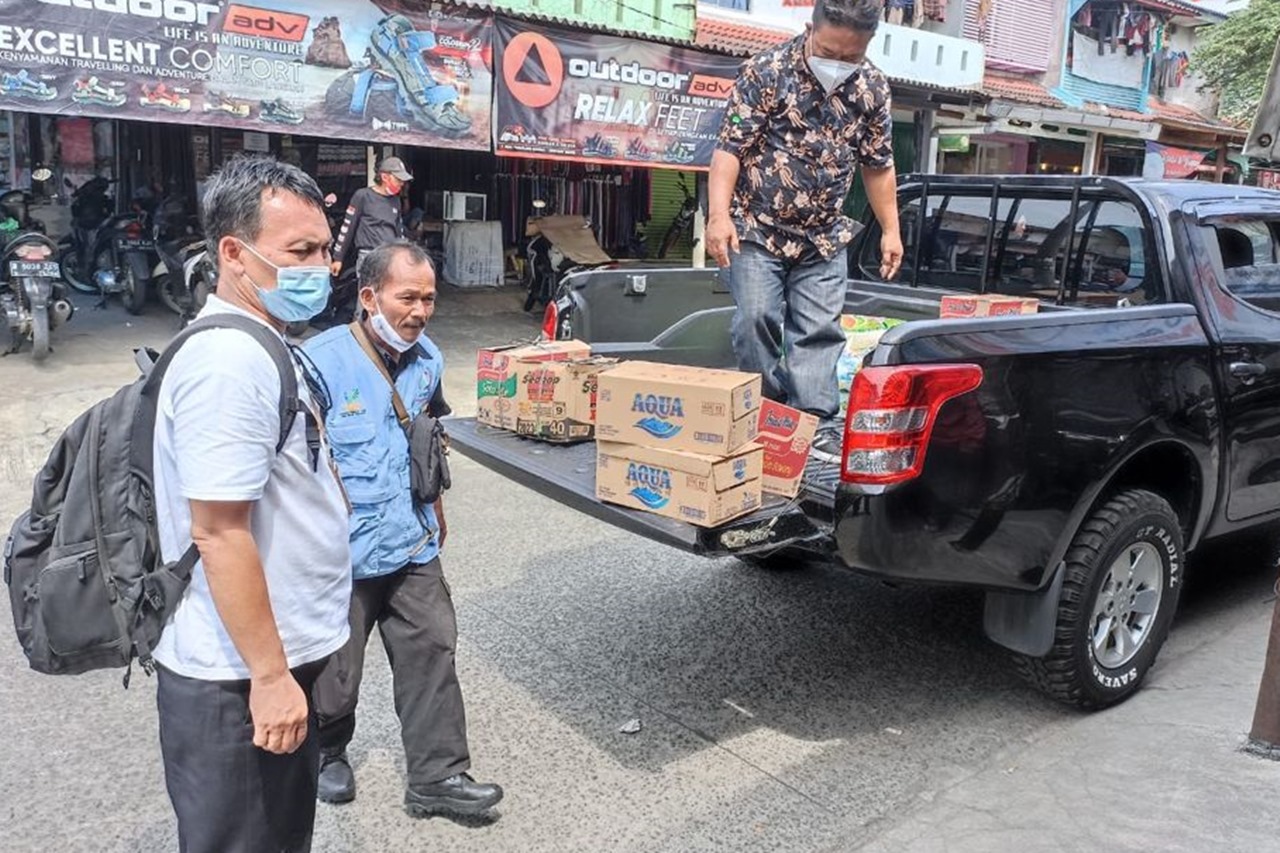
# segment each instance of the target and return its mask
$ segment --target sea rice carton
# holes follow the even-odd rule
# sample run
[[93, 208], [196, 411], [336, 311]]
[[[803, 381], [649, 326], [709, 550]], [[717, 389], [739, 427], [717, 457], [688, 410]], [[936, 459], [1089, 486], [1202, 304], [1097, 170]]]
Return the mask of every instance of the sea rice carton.
[[758, 509], [762, 502], [763, 448], [750, 442], [727, 456], [714, 456], [600, 441], [597, 445], [596, 495], [600, 500], [703, 526], [715, 526]]
[[818, 417], [766, 399], [759, 409], [759, 431], [756, 442], [764, 448], [762, 486], [764, 492], [792, 498], [798, 494], [812, 444], [818, 425]]
[[516, 392], [518, 387], [517, 362], [561, 361], [589, 357], [590, 346], [577, 340], [564, 341], [543, 341], [527, 344], [517, 344], [479, 349], [477, 357], [477, 422], [513, 431], [517, 428]]
[[761, 377], [757, 374], [636, 361], [624, 362], [600, 375], [596, 431], [597, 439], [666, 449], [725, 456], [754, 439], [758, 429], [758, 411], [761, 400]]
[[598, 375], [618, 363], [615, 358], [594, 357], [569, 361], [516, 362], [516, 433], [552, 443], [570, 443], [593, 439], [595, 432], [595, 416]]
[[1024, 298], [995, 294], [983, 295], [951, 295], [943, 297], [940, 304], [940, 318], [965, 318], [988, 317], [1037, 313], [1040, 302], [1036, 299]]

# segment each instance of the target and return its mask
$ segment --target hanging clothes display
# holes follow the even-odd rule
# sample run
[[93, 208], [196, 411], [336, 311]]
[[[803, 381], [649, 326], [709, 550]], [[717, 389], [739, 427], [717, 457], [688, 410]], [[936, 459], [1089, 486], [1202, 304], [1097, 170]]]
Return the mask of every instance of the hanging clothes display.
[[527, 217], [540, 214], [535, 201], [545, 202], [541, 215], [579, 215], [588, 219], [600, 246], [612, 254], [628, 249], [639, 225], [648, 221], [650, 216], [650, 173], [645, 169], [624, 167], [612, 168], [585, 164], [503, 159], [494, 177], [494, 195], [502, 224], [504, 243], [509, 246], [523, 244]]
[[947, 4], [946, 0], [921, 0], [920, 5], [920, 11], [926, 19], [938, 22], [945, 22]]
[[1127, 56], [1133, 56], [1140, 50], [1145, 57], [1159, 50], [1164, 21], [1161, 17], [1140, 7], [1137, 3], [1123, 2], [1106, 2], [1099, 0], [1085, 4], [1077, 13], [1073, 20], [1076, 29], [1097, 41], [1097, 52], [1099, 56], [1104, 55], [1108, 46], [1114, 55], [1123, 44]]

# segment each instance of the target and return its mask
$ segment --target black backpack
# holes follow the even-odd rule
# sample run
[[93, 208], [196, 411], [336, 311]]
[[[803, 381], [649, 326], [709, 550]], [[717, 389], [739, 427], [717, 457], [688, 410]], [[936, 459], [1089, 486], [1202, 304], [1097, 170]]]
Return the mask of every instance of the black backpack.
[[251, 335], [273, 358], [281, 379], [280, 432], [275, 452], [281, 451], [301, 406], [292, 356], [280, 337], [257, 321], [235, 314], [219, 314], [197, 320], [174, 338], [157, 360], [149, 350], [137, 353], [143, 376], [86, 411], [63, 432], [35, 479], [31, 507], [14, 522], [4, 550], [4, 581], [8, 585], [17, 636], [33, 670], [48, 674], [76, 674], [96, 669], [129, 666], [123, 681], [127, 688], [133, 657], [151, 673], [151, 654], [166, 622], [180, 601], [199, 556], [194, 544], [175, 563], [162, 562], [153, 487], [153, 445], [157, 400], [164, 373], [181, 346], [194, 335], [213, 328], [233, 328]]

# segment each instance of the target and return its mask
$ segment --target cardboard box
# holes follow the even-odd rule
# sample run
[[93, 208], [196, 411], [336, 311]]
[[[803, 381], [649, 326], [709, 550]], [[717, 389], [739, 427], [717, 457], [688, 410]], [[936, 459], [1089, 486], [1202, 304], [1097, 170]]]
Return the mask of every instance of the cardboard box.
[[549, 341], [484, 348], [477, 352], [477, 422], [513, 431], [517, 428], [516, 394], [518, 383], [515, 367], [517, 361], [540, 361], [580, 359], [590, 356], [590, 346], [577, 340], [564, 341]]
[[942, 298], [940, 306], [940, 318], [964, 318], [987, 317], [1038, 313], [1039, 300], [994, 294], [985, 295], [949, 295]]
[[616, 359], [597, 357], [582, 360], [540, 362], [516, 361], [516, 433], [554, 443], [571, 443], [594, 438], [598, 375], [616, 364]]
[[762, 486], [764, 492], [792, 498], [798, 494], [812, 444], [818, 425], [818, 417], [766, 399], [761, 406], [759, 414], [759, 432], [756, 442], [764, 448]]
[[600, 441], [597, 446], [596, 495], [601, 500], [706, 527], [718, 525], [758, 509], [762, 502], [761, 480], [763, 467], [763, 447], [748, 443], [727, 458]]
[[597, 409], [597, 437], [602, 440], [722, 456], [727, 455], [756, 437], [758, 426], [757, 413], [761, 399], [761, 377], [757, 374], [635, 361], [621, 363], [600, 376]]

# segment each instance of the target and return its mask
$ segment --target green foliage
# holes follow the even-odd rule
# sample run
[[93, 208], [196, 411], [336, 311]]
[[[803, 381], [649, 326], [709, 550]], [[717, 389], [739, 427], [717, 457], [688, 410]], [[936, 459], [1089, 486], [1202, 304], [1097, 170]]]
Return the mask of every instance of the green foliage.
[[1224, 118], [1243, 123], [1251, 121], [1261, 100], [1280, 33], [1280, 0], [1252, 0], [1247, 9], [1234, 15], [1225, 22], [1203, 29], [1191, 60], [1193, 70], [1203, 76], [1210, 87], [1220, 90], [1220, 115]]

